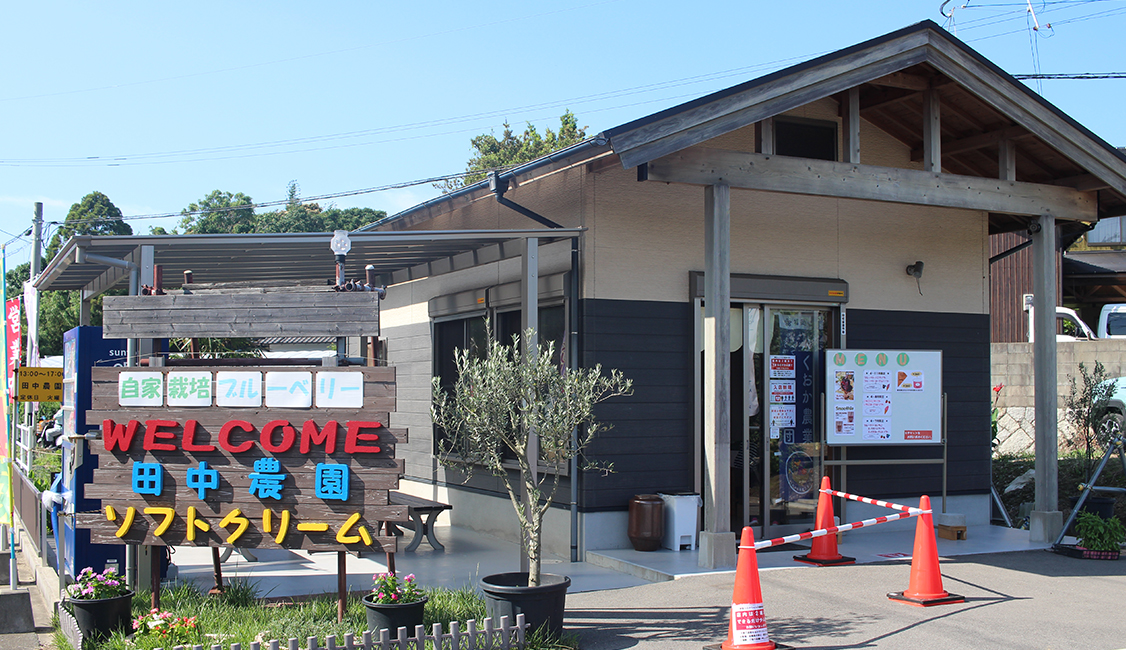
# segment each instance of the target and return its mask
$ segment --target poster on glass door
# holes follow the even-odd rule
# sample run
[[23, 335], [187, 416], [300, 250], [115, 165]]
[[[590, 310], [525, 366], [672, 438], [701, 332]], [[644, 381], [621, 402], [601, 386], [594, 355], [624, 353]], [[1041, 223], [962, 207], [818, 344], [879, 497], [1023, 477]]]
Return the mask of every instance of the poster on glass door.
[[941, 444], [942, 351], [902, 350], [827, 350], [825, 363], [828, 409], [833, 419], [826, 418], [826, 442], [831, 445], [900, 444]]

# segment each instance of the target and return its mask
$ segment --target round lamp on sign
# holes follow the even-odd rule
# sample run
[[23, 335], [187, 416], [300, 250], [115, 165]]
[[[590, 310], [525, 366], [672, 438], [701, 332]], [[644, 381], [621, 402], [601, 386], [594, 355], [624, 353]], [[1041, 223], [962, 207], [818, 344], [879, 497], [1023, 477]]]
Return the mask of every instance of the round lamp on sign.
[[337, 287], [344, 285], [344, 267], [346, 258], [346, 254], [350, 251], [351, 245], [347, 230], [336, 230], [330, 243], [330, 248], [335, 255], [337, 270]]
[[338, 262], [343, 262], [346, 254], [350, 251], [351, 245], [347, 230], [335, 230], [330, 245], [330, 249], [336, 254]]

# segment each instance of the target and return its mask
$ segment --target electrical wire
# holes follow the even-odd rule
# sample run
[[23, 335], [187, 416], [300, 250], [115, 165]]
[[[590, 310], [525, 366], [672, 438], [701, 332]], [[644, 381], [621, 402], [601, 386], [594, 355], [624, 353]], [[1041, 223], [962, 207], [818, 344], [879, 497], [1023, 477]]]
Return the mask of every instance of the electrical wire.
[[340, 54], [348, 53], [434, 37], [441, 37], [460, 32], [482, 30], [505, 24], [524, 20], [537, 19], [556, 14], [592, 8], [598, 6], [617, 2], [621, 0], [602, 0], [584, 5], [556, 9], [536, 14], [517, 16], [482, 24], [466, 25], [447, 30], [347, 48], [308, 54], [269, 61], [232, 67], [127, 83], [18, 97], [0, 98], [0, 102], [14, 101], [52, 97], [124, 88], [239, 71]]
[[[54, 158], [22, 158], [0, 159], [0, 166], [27, 167], [121, 166], [165, 158], [191, 157], [158, 162], [195, 162], [247, 157], [218, 155], [239, 151], [252, 151], [280, 147], [296, 146], [409, 131], [500, 117], [508, 114], [576, 105], [719, 80], [763, 69], [777, 69], [788, 63], [827, 53], [821, 52], [811, 55], [794, 57], [617, 90], [461, 116], [372, 129], [291, 139], [196, 149], [104, 156], [93, 155], [89, 156]], [[351, 144], [267, 152], [261, 155], [291, 154], [377, 144], [479, 131], [479, 127], [453, 131]], [[585, 111], [590, 113], [639, 105], [635, 103]], [[686, 95], [649, 100], [640, 103], [651, 103], [679, 98]]]
[[[113, 219], [101, 218], [69, 219], [62, 222], [56, 221], [46, 222], [53, 226], [70, 226], [82, 224], [155, 219], [221, 213], [250, 209], [282, 206], [291, 203], [291, 198], [230, 206], [212, 209], [125, 216]], [[501, 171], [511, 167], [494, 168], [461, 172], [440, 176], [388, 184], [380, 186], [338, 192], [309, 197], [302, 197], [298, 203], [305, 204], [331, 199], [353, 196], [440, 182], [493, 171]], [[43, 240], [50, 239], [44, 235]]]

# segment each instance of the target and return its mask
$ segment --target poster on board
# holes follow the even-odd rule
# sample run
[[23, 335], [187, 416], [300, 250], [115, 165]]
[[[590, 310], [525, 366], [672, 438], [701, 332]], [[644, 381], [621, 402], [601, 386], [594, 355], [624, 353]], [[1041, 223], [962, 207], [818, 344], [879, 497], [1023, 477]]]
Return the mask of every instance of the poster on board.
[[827, 410], [825, 438], [828, 445], [873, 445], [938, 444], [942, 443], [942, 351], [912, 350], [830, 350], [826, 351], [825, 377]]

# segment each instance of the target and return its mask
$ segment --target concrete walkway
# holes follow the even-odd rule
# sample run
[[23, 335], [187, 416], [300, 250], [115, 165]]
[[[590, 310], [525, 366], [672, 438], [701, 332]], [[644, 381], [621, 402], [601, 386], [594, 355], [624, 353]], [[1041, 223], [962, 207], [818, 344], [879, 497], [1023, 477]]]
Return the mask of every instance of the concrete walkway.
[[[772, 640], [797, 648], [909, 648], [913, 650], [967, 648], [1126, 649], [1126, 559], [1115, 562], [1071, 559], [1048, 552], [1045, 545], [1028, 543], [1028, 532], [997, 527], [971, 527], [965, 541], [937, 540], [945, 590], [966, 596], [966, 603], [920, 609], [886, 599], [886, 593], [909, 587], [914, 522], [896, 528], [891, 524], [845, 535], [839, 551], [857, 558], [857, 565], [821, 569], [793, 562], [792, 556], [802, 550], [757, 553], [767, 623]], [[588, 562], [571, 563], [561, 558], [545, 558], [545, 571], [571, 576], [573, 584], [568, 596], [566, 629], [579, 637], [583, 650], [614, 650], [638, 647], [677, 650], [719, 643], [725, 639], [735, 571], [707, 571], [696, 566], [696, 552], [618, 550], [588, 554]], [[519, 556], [517, 545], [464, 529], [441, 526], [437, 533], [447, 550], [437, 551], [424, 544], [416, 552], [397, 555], [398, 571], [415, 573], [424, 586], [473, 586], [482, 575], [517, 569]], [[256, 551], [256, 562], [235, 553], [223, 564], [224, 577], [249, 580], [264, 597], [333, 593], [336, 585], [336, 554], [280, 551]], [[207, 589], [212, 583], [210, 549], [178, 548], [172, 558], [179, 577]], [[0, 635], [0, 650], [50, 647], [49, 608], [32, 588], [40, 634]], [[347, 558], [349, 589], [368, 590], [372, 573], [385, 570], [382, 554]], [[32, 574], [21, 566], [21, 583]]]
[[[878, 648], [882, 650], [1049, 649], [1117, 650], [1126, 647], [1126, 558], [1116, 562], [1072, 559], [1043, 550], [944, 558], [941, 563], [944, 589], [966, 597], [966, 603], [919, 608], [886, 599], [886, 592], [901, 591], [909, 586], [910, 566], [905, 560], [827, 568], [801, 568], [759, 572], [770, 640], [796, 648], [819, 649]], [[583, 650], [615, 650], [638, 647], [647, 650], [693, 650], [725, 640], [734, 578], [729, 574], [707, 574], [621, 590], [580, 593], [568, 595], [566, 629], [579, 635]]]

